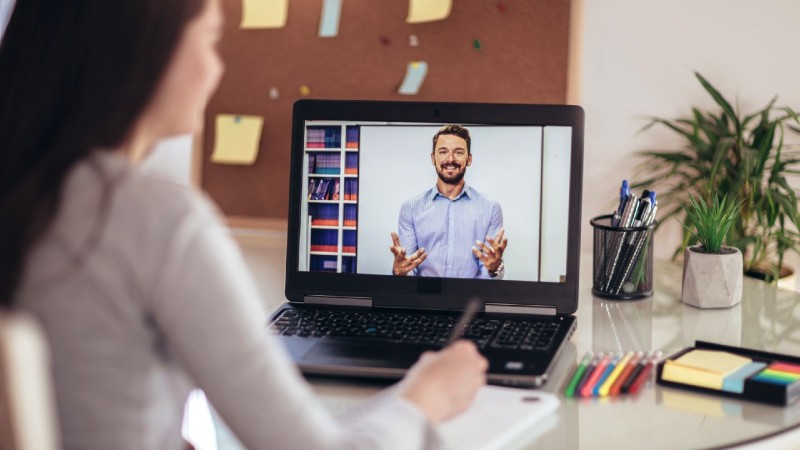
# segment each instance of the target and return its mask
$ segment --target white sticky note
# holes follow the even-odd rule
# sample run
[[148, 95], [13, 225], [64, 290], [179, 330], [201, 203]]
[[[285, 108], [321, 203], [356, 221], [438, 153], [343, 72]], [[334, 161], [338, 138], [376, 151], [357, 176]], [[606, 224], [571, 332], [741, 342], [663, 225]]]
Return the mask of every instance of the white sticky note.
[[224, 164], [233, 164], [252, 165], [257, 156], [263, 124], [263, 118], [259, 116], [222, 114], [216, 116], [215, 132], [216, 132], [213, 152], [211, 158], [212, 162]]
[[281, 28], [285, 26], [288, 12], [288, 0], [242, 0], [242, 18], [240, 28], [245, 29], [272, 28]]
[[409, 10], [406, 23], [421, 23], [445, 19], [449, 16], [452, 4], [452, 0], [409, 0]]
[[318, 36], [321, 37], [333, 37], [337, 36], [338, 32], [342, 4], [340, 0], [324, 0], [323, 4]]
[[428, 67], [427, 63], [423, 61], [409, 62], [404, 79], [398, 91], [399, 94], [408, 95], [416, 95], [424, 81], [427, 73]]

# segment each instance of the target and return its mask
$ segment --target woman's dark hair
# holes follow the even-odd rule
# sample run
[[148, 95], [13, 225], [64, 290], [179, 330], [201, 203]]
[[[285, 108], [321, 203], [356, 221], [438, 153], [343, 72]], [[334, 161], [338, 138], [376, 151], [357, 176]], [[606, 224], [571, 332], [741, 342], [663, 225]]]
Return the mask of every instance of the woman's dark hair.
[[47, 230], [58, 210], [64, 181], [71, 168], [93, 151], [115, 149], [129, 138], [138, 119], [152, 98], [178, 44], [187, 23], [201, 12], [206, 0], [18, 0], [0, 44], [0, 306], [10, 307], [22, 276], [28, 253]]

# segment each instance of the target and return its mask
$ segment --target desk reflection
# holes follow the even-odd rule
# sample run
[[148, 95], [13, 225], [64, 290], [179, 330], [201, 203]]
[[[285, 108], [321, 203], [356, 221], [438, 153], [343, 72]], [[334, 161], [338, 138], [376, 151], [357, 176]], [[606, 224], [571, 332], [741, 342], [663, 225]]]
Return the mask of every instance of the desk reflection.
[[692, 413], [703, 419], [703, 425], [712, 428], [721, 424], [720, 419], [733, 419], [751, 423], [787, 426], [795, 424], [800, 416], [800, 402], [786, 407], [777, 407], [754, 402], [686, 391], [677, 388], [658, 386], [656, 399], [657, 403], [671, 410]]
[[650, 351], [652, 346], [653, 306], [652, 297], [638, 300], [609, 300], [594, 296], [593, 300], [592, 323], [592, 351], [598, 352]]
[[688, 346], [699, 340], [740, 347], [742, 343], [742, 327], [743, 309], [741, 303], [729, 308], [711, 309], [702, 309], [682, 303], [681, 317], [683, 333], [683, 342]]

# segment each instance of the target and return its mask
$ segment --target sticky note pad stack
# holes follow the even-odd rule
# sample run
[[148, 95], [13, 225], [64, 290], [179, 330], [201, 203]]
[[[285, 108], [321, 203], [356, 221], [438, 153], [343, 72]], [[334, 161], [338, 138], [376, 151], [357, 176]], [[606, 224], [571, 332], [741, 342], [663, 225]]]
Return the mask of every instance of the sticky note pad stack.
[[657, 370], [657, 382], [663, 385], [682, 388], [777, 405], [787, 405], [800, 398], [800, 358], [791, 356], [698, 341], [693, 348], [687, 348], [660, 363]]
[[673, 360], [667, 360], [664, 365], [662, 376], [664, 380], [713, 389], [722, 390], [725, 378], [752, 362], [751, 359], [726, 352], [696, 349], [688, 352]]

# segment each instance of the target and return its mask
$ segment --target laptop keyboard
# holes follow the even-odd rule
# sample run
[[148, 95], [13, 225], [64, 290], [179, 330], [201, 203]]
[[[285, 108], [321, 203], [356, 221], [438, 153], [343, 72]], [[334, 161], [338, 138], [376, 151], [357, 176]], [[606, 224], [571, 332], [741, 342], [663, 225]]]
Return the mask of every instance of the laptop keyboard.
[[[279, 335], [315, 338], [332, 336], [387, 341], [402, 344], [415, 344], [444, 346], [457, 320], [456, 316], [412, 314], [376, 311], [365, 312], [361, 311], [313, 309], [288, 309], [283, 311], [270, 326], [270, 330]], [[474, 341], [479, 349], [491, 348], [515, 350], [525, 350], [548, 351], [558, 331], [560, 324], [555, 321], [537, 321], [535, 317], [524, 320], [479, 318], [469, 322], [462, 338]]]

